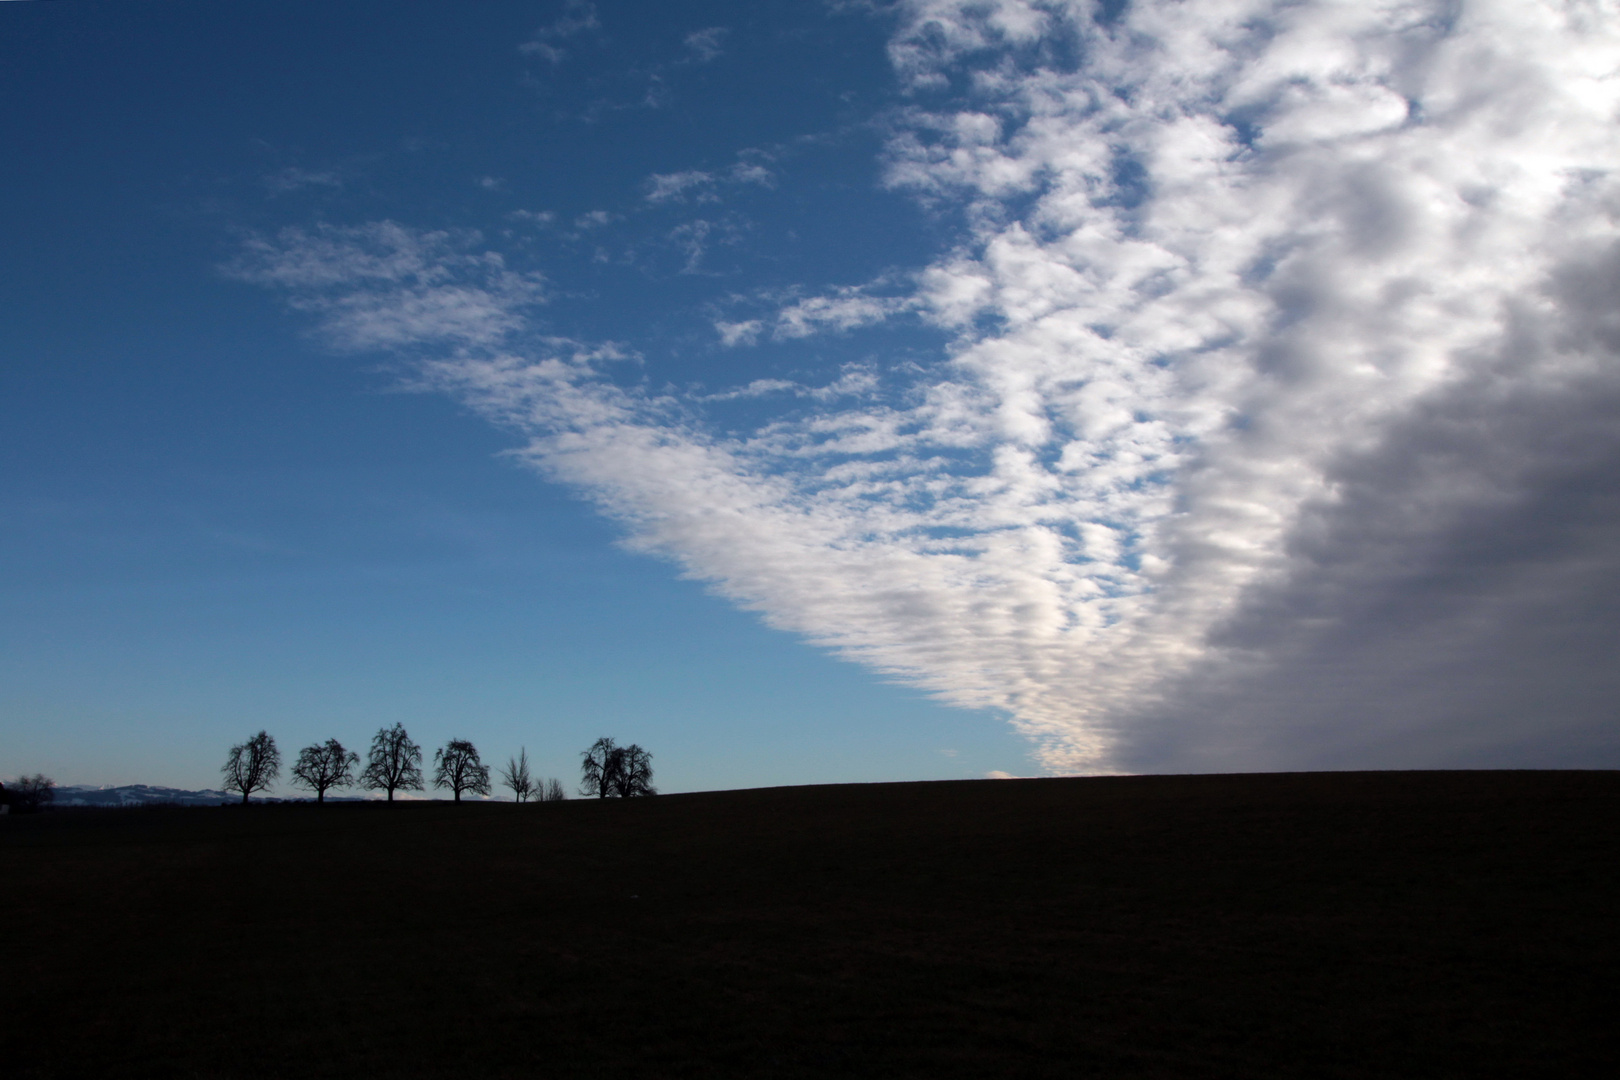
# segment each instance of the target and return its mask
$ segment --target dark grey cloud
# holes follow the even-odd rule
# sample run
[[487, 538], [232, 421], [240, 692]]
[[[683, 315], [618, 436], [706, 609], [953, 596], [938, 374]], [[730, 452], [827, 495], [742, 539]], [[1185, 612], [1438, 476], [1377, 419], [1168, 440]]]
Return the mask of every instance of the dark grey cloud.
[[1138, 770], [1190, 770], [1433, 767], [1620, 767], [1620, 243], [1566, 259], [1539, 295], [1526, 298], [1497, 354], [1468, 379], [1431, 394], [1385, 428], [1375, 448], [1343, 457], [1327, 471], [1334, 498], [1308, 503], [1286, 544], [1286, 562], [1277, 579], [1250, 589], [1231, 618], [1210, 631], [1208, 656], [1168, 688], [1165, 699], [1120, 721], [1119, 765]]

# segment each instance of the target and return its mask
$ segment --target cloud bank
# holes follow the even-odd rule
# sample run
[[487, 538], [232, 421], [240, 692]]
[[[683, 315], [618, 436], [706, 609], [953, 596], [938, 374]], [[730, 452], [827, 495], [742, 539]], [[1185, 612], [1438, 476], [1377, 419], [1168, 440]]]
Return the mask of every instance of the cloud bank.
[[[794, 405], [740, 436], [709, 419], [712, 396], [657, 393], [619, 377], [628, 348], [539, 337], [529, 318], [540, 291], [470, 239], [382, 224], [257, 240], [235, 272], [289, 290], [348, 347], [445, 346], [422, 366], [426, 380], [526, 436], [523, 458], [622, 522], [634, 547], [665, 556], [771, 623], [963, 706], [1003, 711], [1053, 771], [1620, 762], [1613, 658], [1620, 607], [1620, 314], [1620, 139], [1620, 16], [1604, 2], [1135, 3], [1108, 17], [1095, 4], [918, 0], [905, 4], [889, 53], [912, 103], [893, 118], [885, 181], [959, 226], [954, 250], [913, 273], [903, 296], [854, 284], [720, 330], [735, 345], [911, 318], [948, 331], [953, 342], [936, 363], [830, 374], [824, 387], [753, 383], [731, 395]], [[697, 187], [670, 173], [668, 196]]]

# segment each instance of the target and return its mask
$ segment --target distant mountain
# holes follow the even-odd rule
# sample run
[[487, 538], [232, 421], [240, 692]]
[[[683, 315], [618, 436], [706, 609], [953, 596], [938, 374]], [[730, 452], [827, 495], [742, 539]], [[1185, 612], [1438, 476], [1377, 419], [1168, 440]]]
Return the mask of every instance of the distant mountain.
[[[56, 786], [53, 805], [60, 807], [98, 807], [111, 808], [159, 805], [200, 806], [236, 805], [242, 801], [239, 794], [210, 789], [191, 790], [139, 784], [114, 787], [79, 785]], [[266, 797], [255, 795], [251, 800], [256, 803], [311, 802], [314, 796], [307, 794], [294, 794], [287, 797]], [[357, 795], [340, 795], [327, 793], [326, 802], [373, 801], [377, 796]], [[503, 799], [488, 799], [469, 794], [463, 801], [510, 801]], [[400, 795], [401, 801], [415, 801], [422, 796], [407, 792]]]
[[53, 801], [56, 806], [125, 807], [148, 805], [216, 806], [224, 802], [240, 802], [238, 795], [216, 790], [190, 790], [138, 784], [115, 787], [103, 787], [75, 785], [57, 787]]
[[[87, 784], [64, 784], [57, 788], [57, 796], [51, 801], [54, 806], [218, 806], [222, 803], [238, 804], [242, 797], [234, 792], [215, 792], [214, 788], [193, 792], [182, 787], [154, 787], [150, 784], [126, 784], [121, 787], [97, 787]], [[255, 803], [307, 803], [314, 800], [314, 795], [294, 794], [284, 798], [270, 798], [254, 795]], [[360, 803], [376, 800], [376, 795], [334, 795], [327, 793], [326, 801], [330, 803]], [[482, 798], [477, 795], [463, 795], [462, 800], [471, 803], [504, 803], [508, 798]], [[416, 801], [423, 797], [412, 792], [401, 792], [399, 801]]]

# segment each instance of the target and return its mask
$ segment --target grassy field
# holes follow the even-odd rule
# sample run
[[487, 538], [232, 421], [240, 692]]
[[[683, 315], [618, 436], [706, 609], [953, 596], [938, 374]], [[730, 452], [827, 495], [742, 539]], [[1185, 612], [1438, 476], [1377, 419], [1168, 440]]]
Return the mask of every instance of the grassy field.
[[6, 895], [1, 1061], [14, 1077], [625, 1076], [1437, 1077], [1618, 1075], [1620, 773], [1474, 772], [1111, 778], [806, 787], [538, 805], [354, 804], [72, 812], [0, 819], [0, 864]]

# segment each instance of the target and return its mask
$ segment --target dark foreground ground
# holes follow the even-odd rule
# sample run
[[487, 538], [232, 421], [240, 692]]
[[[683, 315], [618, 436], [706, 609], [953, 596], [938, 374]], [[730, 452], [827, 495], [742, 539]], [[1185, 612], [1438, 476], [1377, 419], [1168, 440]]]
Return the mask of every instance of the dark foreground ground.
[[0, 872], [5, 883], [0, 1069], [14, 1077], [597, 1076], [1503, 1077], [1617, 1075], [1620, 773], [1476, 772], [1114, 778], [791, 788], [531, 806], [416, 804], [65, 812], [0, 820]]

